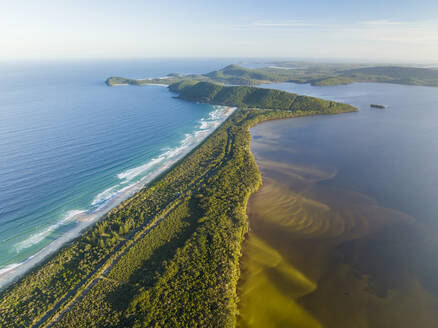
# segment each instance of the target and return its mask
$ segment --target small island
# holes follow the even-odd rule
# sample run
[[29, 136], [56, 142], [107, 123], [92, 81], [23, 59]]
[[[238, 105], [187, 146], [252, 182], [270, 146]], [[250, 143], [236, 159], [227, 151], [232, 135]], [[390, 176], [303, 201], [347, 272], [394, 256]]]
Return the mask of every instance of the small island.
[[377, 104], [370, 104], [371, 109], [372, 108], [385, 109], [386, 109], [386, 106]]

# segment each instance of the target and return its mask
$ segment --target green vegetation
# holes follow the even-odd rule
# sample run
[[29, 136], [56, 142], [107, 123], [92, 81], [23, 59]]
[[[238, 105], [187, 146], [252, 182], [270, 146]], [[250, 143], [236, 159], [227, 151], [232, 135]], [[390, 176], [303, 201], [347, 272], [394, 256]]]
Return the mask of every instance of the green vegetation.
[[436, 69], [408, 67], [386, 66], [382, 67], [371, 67], [348, 70], [342, 72], [342, 76], [347, 77], [358, 82], [383, 82], [400, 84], [413, 85], [438, 86], [438, 70]]
[[315, 86], [326, 86], [341, 85], [345, 85], [353, 83], [354, 81], [353, 79], [341, 76], [335, 76], [337, 77], [332, 77], [324, 78], [319, 80], [315, 80], [310, 83]]
[[265, 83], [277, 83], [284, 82], [307, 83], [317, 86], [324, 86], [349, 84], [355, 82], [381, 82], [412, 85], [438, 86], [438, 70], [436, 69], [396, 66], [383, 66], [367, 67], [363, 65], [331, 64], [282, 62], [270, 67], [250, 69], [235, 65], [230, 65], [216, 71], [201, 75], [197, 74], [185, 75], [173, 73], [164, 78], [137, 80], [118, 77], [111, 77], [105, 82], [109, 85], [130, 84], [135, 85], [158, 84], [164, 84], [168, 85], [185, 80], [191, 80], [207, 82], [214, 82], [235, 85], [255, 85]]
[[233, 65], [228, 66], [218, 71], [206, 74], [209, 77], [214, 81], [231, 84], [242, 84], [246, 85], [266, 83], [285, 82], [308, 83], [317, 86], [323, 86], [349, 84], [355, 82], [381, 82], [413, 85], [438, 86], [438, 70], [436, 69], [396, 66], [387, 66], [365, 67], [358, 65], [332, 64], [310, 64], [306, 63], [290, 64], [285, 63], [283, 68], [273, 67], [249, 69]]
[[169, 86], [170, 90], [179, 93], [180, 98], [191, 101], [203, 102], [220, 105], [233, 106], [244, 108], [258, 108], [305, 112], [310, 111], [315, 111], [321, 113], [331, 113], [347, 111], [351, 110], [351, 106], [344, 104], [331, 101], [327, 101], [317, 98], [306, 96], [302, 96], [278, 90], [243, 86], [225, 86], [218, 84], [206, 82], [182, 81]]
[[205, 75], [210, 78], [214, 81], [223, 83], [232, 84], [249, 85], [254, 84], [267, 83], [280, 80], [283, 73], [283, 70], [256, 69], [250, 69], [246, 68], [236, 65], [230, 65], [220, 70], [211, 72]]
[[250, 137], [249, 128], [262, 121], [316, 114], [326, 114], [355, 111], [353, 106], [272, 90], [244, 87], [225, 87], [210, 83], [185, 81], [171, 86], [172, 91], [180, 91], [180, 98], [241, 106], [217, 131], [171, 170], [145, 188], [130, 199], [108, 213], [104, 219], [89, 229], [84, 234], [39, 267], [2, 292], [0, 300], [0, 327], [7, 327], [147, 327], [235, 327], [237, 308], [236, 288], [239, 275], [239, 259], [242, 242], [248, 229], [246, 217], [246, 203], [248, 198], [261, 184], [260, 174], [249, 150]]
[[127, 85], [136, 85], [138, 86], [150, 84], [161, 84], [165, 85], [179, 81], [180, 81], [181, 78], [176, 76], [170, 76], [167, 78], [161, 78], [139, 79], [132, 79], [120, 77], [112, 77], [108, 78], [105, 82], [108, 86]]

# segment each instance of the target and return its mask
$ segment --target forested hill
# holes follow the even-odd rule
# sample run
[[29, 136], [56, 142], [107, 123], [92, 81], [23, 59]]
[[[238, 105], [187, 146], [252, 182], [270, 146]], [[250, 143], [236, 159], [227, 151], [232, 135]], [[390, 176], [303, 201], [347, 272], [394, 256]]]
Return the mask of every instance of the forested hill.
[[289, 78], [287, 70], [272, 70], [268, 68], [253, 69], [247, 68], [232, 64], [225, 67], [221, 69], [205, 74], [204, 75], [214, 81], [223, 83], [241, 85], [247, 85], [265, 83], [285, 81]]
[[355, 111], [354, 107], [350, 105], [307, 96], [303, 96], [279, 90], [244, 86], [225, 86], [218, 84], [209, 82], [183, 81], [169, 85], [169, 89], [174, 92], [178, 92], [181, 99], [192, 101], [201, 102], [219, 105], [233, 106], [243, 108], [257, 108], [307, 112], [308, 111], [315, 111], [329, 113], [334, 113], [350, 111]]
[[438, 86], [438, 70], [436, 69], [410, 67], [388, 66], [378, 66], [376, 67], [368, 67], [348, 70], [341, 72], [341, 76], [360, 82], [365, 82], [369, 81], [374, 82], [384, 82], [401, 84], [433, 86]]
[[308, 65], [304, 64], [300, 67], [280, 67], [276, 68], [270, 67], [252, 69], [241, 67], [237, 65], [229, 65], [224, 68], [204, 75], [214, 81], [231, 84], [248, 85], [254, 84], [284, 82], [308, 83], [318, 86], [349, 84], [355, 82], [381, 82], [412, 85], [438, 86], [438, 69], [398, 66], [380, 66], [366, 67], [360, 66], [352, 68], [342, 64], [336, 65], [320, 64]]

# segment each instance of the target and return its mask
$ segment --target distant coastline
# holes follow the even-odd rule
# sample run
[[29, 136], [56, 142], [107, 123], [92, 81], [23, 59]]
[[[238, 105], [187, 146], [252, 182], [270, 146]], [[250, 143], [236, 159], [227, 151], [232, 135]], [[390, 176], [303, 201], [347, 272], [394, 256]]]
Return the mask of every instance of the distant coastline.
[[219, 70], [204, 74], [190, 74], [186, 75], [178, 74], [170, 74], [165, 77], [154, 78], [136, 79], [121, 77], [109, 77], [105, 83], [109, 86], [114, 86], [122, 84], [138, 85], [157, 84], [161, 84], [170, 85], [177, 82], [186, 81], [211, 82], [221, 83], [233, 85], [256, 85], [266, 83], [278, 83], [283, 82], [304, 83], [308, 83], [315, 86], [328, 86], [345, 85], [357, 82], [371, 82], [427, 86], [438, 87], [438, 69], [418, 67], [400, 66], [376, 66], [356, 65], [338, 64], [334, 65], [330, 64], [326, 64], [284, 63], [280, 62], [275, 65], [271, 65], [263, 68], [247, 68], [236, 65], [229, 65]]

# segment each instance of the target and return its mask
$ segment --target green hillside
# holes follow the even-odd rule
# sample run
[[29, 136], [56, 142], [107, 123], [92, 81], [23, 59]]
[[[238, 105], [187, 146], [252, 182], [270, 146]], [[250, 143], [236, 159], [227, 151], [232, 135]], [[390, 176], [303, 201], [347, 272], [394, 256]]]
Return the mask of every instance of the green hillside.
[[222, 69], [206, 74], [205, 75], [213, 81], [230, 84], [247, 85], [252, 85], [264, 83], [289, 82], [302, 83], [309, 83], [316, 86], [325, 86], [349, 84], [355, 82], [381, 82], [412, 85], [438, 86], [438, 70], [434, 69], [410, 67], [398, 66], [393, 66], [357, 67], [351, 68], [352, 65], [332, 64], [302, 64], [303, 66], [297, 66], [293, 69], [281, 68], [281, 66], [274, 68], [270, 67], [251, 69], [242, 67], [235, 65], [230, 65]]
[[354, 109], [350, 105], [329, 101], [307, 96], [301, 96], [283, 91], [279, 90], [244, 86], [224, 86], [219, 84], [208, 82], [184, 81], [170, 85], [170, 90], [179, 93], [179, 98], [191, 101], [203, 102], [212, 104], [238, 107], [245, 108], [255, 108], [272, 109], [292, 111], [339, 112]]
[[243, 85], [258, 84], [264, 82], [270, 82], [278, 79], [278, 77], [268, 71], [261, 69], [258, 70], [245, 68], [237, 65], [229, 65], [222, 69], [205, 74], [208, 77], [214, 81], [219, 82], [231, 84], [239, 84]]
[[410, 67], [390, 66], [381, 66], [377, 67], [370, 67], [348, 70], [341, 72], [342, 76], [358, 82], [382, 82], [402, 84], [415, 85], [438, 86], [438, 70], [434, 69]]

